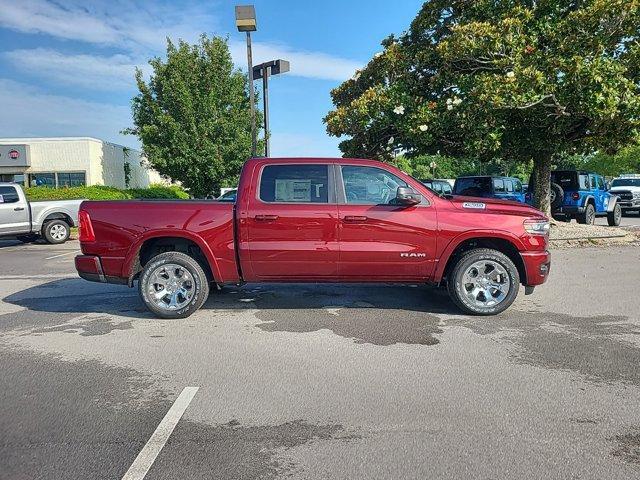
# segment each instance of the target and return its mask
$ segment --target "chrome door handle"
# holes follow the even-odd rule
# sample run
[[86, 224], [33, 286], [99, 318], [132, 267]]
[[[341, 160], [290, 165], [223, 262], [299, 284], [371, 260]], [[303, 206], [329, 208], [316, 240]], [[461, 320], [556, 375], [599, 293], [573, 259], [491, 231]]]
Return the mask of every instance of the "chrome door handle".
[[366, 216], [356, 216], [348, 215], [343, 218], [343, 221], [348, 222], [364, 222], [368, 219], [367, 218]]
[[278, 216], [276, 215], [257, 215], [254, 217], [256, 221], [274, 221], [278, 219]]

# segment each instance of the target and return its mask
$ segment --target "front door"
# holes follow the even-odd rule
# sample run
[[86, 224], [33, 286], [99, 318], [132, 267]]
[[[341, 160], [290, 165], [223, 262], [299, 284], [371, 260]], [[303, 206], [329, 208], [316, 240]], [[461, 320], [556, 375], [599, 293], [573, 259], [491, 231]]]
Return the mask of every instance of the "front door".
[[258, 182], [257, 193], [249, 197], [246, 220], [247, 238], [246, 251], [250, 257], [249, 271], [243, 268], [246, 280], [337, 280], [338, 256], [337, 229], [337, 207], [333, 184], [333, 170], [329, 164], [305, 164], [286, 163], [281, 165], [268, 164], [257, 167]]
[[16, 187], [10, 186], [0, 186], [0, 235], [24, 234], [30, 231], [29, 209], [25, 202], [21, 202]]
[[431, 275], [434, 264], [437, 222], [435, 209], [424, 196], [420, 205], [409, 207], [395, 205], [394, 200], [398, 186], [417, 188], [393, 173], [382, 168], [357, 165], [343, 165], [337, 167], [337, 173], [340, 256], [339, 273], [341, 279], [355, 281], [422, 281]]

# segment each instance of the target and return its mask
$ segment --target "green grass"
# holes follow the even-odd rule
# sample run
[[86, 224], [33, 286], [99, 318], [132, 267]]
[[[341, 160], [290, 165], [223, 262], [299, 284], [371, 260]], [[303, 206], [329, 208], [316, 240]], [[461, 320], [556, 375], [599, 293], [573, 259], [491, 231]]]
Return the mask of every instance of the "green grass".
[[128, 189], [124, 190], [113, 187], [101, 186], [76, 187], [60, 188], [57, 189], [45, 187], [31, 187], [25, 189], [25, 194], [30, 201], [47, 200], [67, 200], [78, 199], [101, 200], [122, 200], [142, 198], [149, 199], [188, 199], [189, 195], [179, 186], [166, 186], [158, 184], [152, 184], [149, 188], [141, 189]]

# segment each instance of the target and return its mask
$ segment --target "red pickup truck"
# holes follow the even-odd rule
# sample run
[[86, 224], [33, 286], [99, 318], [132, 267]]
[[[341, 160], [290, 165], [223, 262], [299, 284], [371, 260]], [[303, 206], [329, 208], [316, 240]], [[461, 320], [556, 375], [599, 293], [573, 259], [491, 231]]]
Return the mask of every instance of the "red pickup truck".
[[131, 285], [138, 279], [140, 296], [148, 308], [161, 318], [182, 318], [201, 308], [208, 296], [210, 285], [240, 284], [246, 282], [374, 282], [425, 283], [446, 286], [454, 303], [465, 312], [482, 315], [498, 314], [512, 304], [522, 283], [527, 294], [547, 279], [551, 261], [547, 250], [549, 221], [541, 212], [523, 204], [492, 199], [461, 197], [440, 197], [418, 181], [390, 165], [370, 160], [310, 158], [256, 158], [248, 160], [242, 169], [236, 203], [201, 200], [163, 201], [83, 201], [79, 214], [81, 253], [74, 261], [79, 275], [87, 280]]

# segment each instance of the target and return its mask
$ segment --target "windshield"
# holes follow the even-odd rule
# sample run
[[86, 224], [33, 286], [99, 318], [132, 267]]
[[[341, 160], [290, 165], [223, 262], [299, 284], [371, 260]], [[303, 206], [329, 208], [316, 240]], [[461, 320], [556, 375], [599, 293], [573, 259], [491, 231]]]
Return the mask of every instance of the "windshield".
[[640, 178], [623, 178], [621, 179], [614, 179], [612, 182], [611, 186], [614, 187], [640, 187]]

